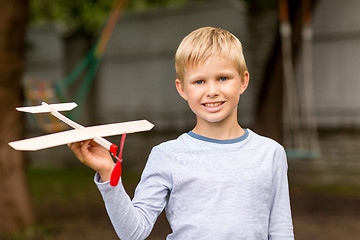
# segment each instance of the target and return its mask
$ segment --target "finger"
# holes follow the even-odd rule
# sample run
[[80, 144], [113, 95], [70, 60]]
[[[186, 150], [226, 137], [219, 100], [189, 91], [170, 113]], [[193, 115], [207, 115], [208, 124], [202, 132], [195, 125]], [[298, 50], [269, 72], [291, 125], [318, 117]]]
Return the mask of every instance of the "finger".
[[85, 160], [89, 157], [90, 153], [89, 152], [89, 148], [91, 147], [90, 142], [92, 140], [88, 140], [81, 142], [81, 143], [79, 147], [79, 151], [82, 156]]
[[81, 151], [81, 146], [84, 144], [81, 142], [76, 142], [72, 143], [68, 144], [68, 145], [70, 149], [81, 162], [83, 162], [83, 155]]
[[87, 140], [86, 141], [82, 141], [79, 146], [80, 151], [84, 153], [87, 152], [89, 146], [89, 142], [91, 141]]
[[72, 142], [74, 143], [69, 143], [68, 145], [71, 150], [73, 151], [77, 151], [81, 145], [81, 142]]

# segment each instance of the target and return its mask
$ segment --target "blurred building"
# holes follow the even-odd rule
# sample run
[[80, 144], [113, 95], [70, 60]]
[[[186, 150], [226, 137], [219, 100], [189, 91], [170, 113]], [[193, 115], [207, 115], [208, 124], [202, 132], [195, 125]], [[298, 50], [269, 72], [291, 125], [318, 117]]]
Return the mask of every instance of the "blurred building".
[[[239, 107], [239, 120], [244, 127], [252, 127], [261, 82], [264, 77], [266, 64], [278, 33], [278, 9], [263, 9], [253, 13], [242, 1], [228, 0], [224, 1], [212, 1], [194, 4], [180, 8], [168, 8], [152, 10], [147, 12], [127, 12], [118, 22], [105, 55], [95, 87], [91, 96], [94, 112], [92, 122], [97, 123], [115, 122], [146, 118], [155, 124], [154, 132], [181, 132], [190, 130], [195, 120], [186, 103], [178, 95], [175, 88], [174, 54], [178, 45], [184, 36], [198, 27], [207, 26], [221, 27], [234, 33], [243, 43], [245, 56], [250, 73], [250, 87], [241, 99]], [[323, 133], [320, 140], [324, 154], [337, 160], [326, 162], [335, 167], [347, 153], [349, 159], [342, 163], [350, 167], [357, 166], [360, 170], [360, 161], [356, 161], [359, 155], [358, 131], [360, 127], [360, 82], [358, 78], [360, 69], [357, 65], [360, 59], [360, 20], [357, 13], [360, 8], [360, 2], [355, 0], [338, 1], [332, 0], [319, 0], [316, 5], [313, 20], [314, 39], [313, 44], [313, 67], [315, 103], [319, 127]], [[61, 80], [64, 76], [64, 47], [61, 34], [54, 24], [30, 26], [28, 34], [29, 50], [27, 55], [28, 63], [25, 79], [36, 78], [52, 81]], [[352, 146], [346, 154], [334, 146], [346, 142], [347, 147]], [[136, 140], [139, 145], [151, 144], [163, 139]], [[336, 136], [343, 137], [343, 141], [336, 140]], [[141, 154], [137, 152], [142, 159], [148, 152]]]
[[[207, 1], [178, 8], [168, 8], [156, 9], [145, 12], [126, 12], [116, 26], [105, 54], [97, 80], [94, 84], [92, 94], [87, 98], [91, 103], [92, 114], [82, 114], [91, 119], [90, 123], [104, 123], [124, 121], [139, 119], [147, 119], [156, 125], [152, 131], [157, 133], [190, 131], [195, 122], [195, 118], [185, 102], [178, 94], [175, 87], [175, 78], [174, 57], [178, 45], [187, 34], [200, 27], [207, 26], [221, 27], [230, 31], [240, 38], [243, 43], [249, 67], [252, 68], [251, 49], [248, 31], [248, 18], [246, 5], [237, 1]], [[30, 48], [27, 55], [28, 63], [24, 81], [31, 83], [30, 79], [40, 79], [50, 82], [60, 81], [64, 76], [65, 61], [64, 44], [63, 38], [57, 26], [52, 24], [30, 26], [28, 34], [28, 40]], [[254, 99], [251, 87], [242, 99], [240, 120], [249, 127], [253, 119]], [[276, 21], [275, 15], [271, 18], [272, 26], [271, 34], [267, 36], [271, 40], [275, 35]], [[33, 153], [32, 159], [45, 159], [47, 154], [47, 150], [39, 152], [45, 157], [35, 157], [38, 153]], [[265, 55], [259, 54], [257, 62], [265, 61]], [[141, 158], [146, 159], [147, 152], [134, 151], [138, 154], [142, 154]], [[151, 145], [150, 141], [138, 143], [140, 145]], [[270, 40], [264, 51], [268, 51], [271, 45]], [[80, 123], [89, 122], [89, 119], [81, 119]], [[42, 164], [49, 160], [41, 160]], [[75, 46], [72, 51], [78, 51]], [[61, 155], [64, 151], [59, 150]]]
[[318, 120], [321, 127], [334, 128], [359, 128], [360, 124], [360, 95], [358, 92], [360, 89], [360, 80], [359, 82], [360, 70], [358, 64], [360, 60], [360, 19], [356, 14], [360, 9], [360, 2], [355, 0], [338, 1], [332, 0], [322, 1], [318, 1], [313, 18], [314, 36], [314, 73], [316, 104], [318, 115]]

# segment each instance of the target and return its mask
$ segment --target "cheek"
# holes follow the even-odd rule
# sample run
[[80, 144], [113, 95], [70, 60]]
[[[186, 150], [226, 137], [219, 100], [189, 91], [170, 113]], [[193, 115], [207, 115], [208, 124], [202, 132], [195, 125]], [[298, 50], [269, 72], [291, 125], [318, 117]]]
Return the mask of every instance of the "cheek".
[[189, 101], [197, 101], [199, 100], [201, 95], [199, 90], [198, 89], [194, 89], [190, 87], [188, 87], [186, 93], [188, 100]]
[[187, 100], [189, 107], [193, 110], [194, 110], [200, 106], [201, 102], [201, 94], [198, 93], [198, 91], [191, 91], [191, 89], [188, 89], [187, 96]]
[[236, 85], [234, 85], [228, 88], [227, 89], [225, 93], [227, 97], [237, 99], [235, 98], [240, 98], [241, 92], [240, 86]]

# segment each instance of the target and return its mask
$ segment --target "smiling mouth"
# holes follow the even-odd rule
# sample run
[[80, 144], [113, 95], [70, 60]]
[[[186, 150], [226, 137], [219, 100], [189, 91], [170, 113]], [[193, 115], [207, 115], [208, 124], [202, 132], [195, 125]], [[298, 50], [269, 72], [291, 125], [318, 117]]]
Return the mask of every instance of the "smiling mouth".
[[218, 102], [214, 103], [207, 103], [201, 104], [204, 106], [208, 108], [212, 108], [217, 107], [225, 103], [223, 102]]

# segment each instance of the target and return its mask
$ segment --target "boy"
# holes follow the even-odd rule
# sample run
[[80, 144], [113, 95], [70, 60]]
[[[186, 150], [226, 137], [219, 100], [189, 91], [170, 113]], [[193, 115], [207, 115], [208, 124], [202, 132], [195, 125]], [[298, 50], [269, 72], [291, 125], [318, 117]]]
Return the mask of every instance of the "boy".
[[103, 197], [109, 216], [120, 239], [145, 239], [149, 234], [157, 217], [164, 208], [172, 230], [166, 239], [227, 239], [243, 239], [250, 240], [273, 239], [294, 239], [293, 234], [287, 177], [287, 162], [284, 149], [274, 141], [256, 134], [248, 129], [243, 129], [237, 122], [237, 107], [240, 96], [248, 87], [249, 77], [240, 41], [229, 32], [218, 28], [205, 27], [196, 30], [183, 39], [176, 53], [175, 60], [177, 78], [175, 82], [179, 94], [187, 101], [197, 120], [196, 125], [192, 131], [183, 134], [174, 140], [163, 143], [153, 148], [132, 201], [128, 197], [121, 183], [114, 188], [108, 184], [114, 164], [108, 152], [94, 142], [74, 143], [69, 145], [80, 161], [97, 171], [95, 181]]

